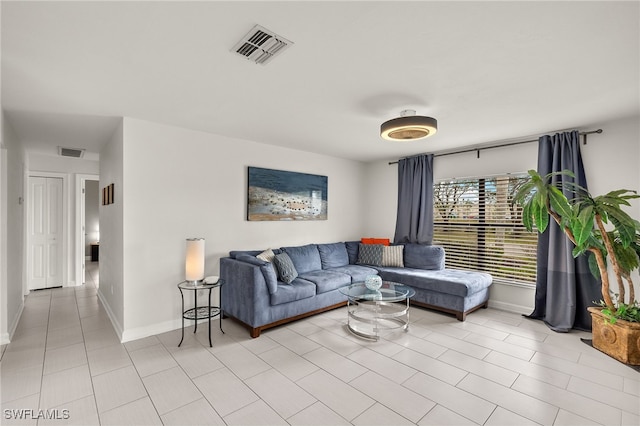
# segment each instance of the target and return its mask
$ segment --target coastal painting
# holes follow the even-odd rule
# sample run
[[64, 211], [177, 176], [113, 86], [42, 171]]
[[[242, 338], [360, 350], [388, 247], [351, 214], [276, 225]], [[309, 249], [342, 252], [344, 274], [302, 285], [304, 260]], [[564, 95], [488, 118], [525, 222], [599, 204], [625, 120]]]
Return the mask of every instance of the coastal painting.
[[304, 220], [327, 220], [327, 197], [328, 177], [324, 176], [254, 167], [248, 167], [248, 186], [247, 219], [251, 221], [281, 221]]

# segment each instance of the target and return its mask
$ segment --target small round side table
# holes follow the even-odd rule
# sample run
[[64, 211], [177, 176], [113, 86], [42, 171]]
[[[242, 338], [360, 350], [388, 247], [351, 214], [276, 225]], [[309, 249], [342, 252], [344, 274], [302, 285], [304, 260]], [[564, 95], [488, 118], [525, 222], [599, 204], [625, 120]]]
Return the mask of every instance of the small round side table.
[[[181, 295], [182, 305], [182, 336], [178, 347], [180, 347], [184, 338], [185, 319], [195, 321], [194, 333], [196, 333], [198, 324], [198, 320], [204, 319], [208, 319], [208, 334], [210, 347], [212, 347], [211, 332], [211, 319], [219, 316], [219, 324], [220, 330], [224, 333], [222, 329], [222, 308], [219, 306], [211, 306], [211, 298], [212, 290], [219, 287], [222, 292], [223, 280], [219, 279], [216, 283], [212, 283], [185, 281], [181, 282], [177, 285]], [[184, 295], [184, 291], [194, 291], [194, 307], [189, 309], [185, 310]], [[198, 306], [198, 290], [208, 290], [208, 302], [207, 306]]]

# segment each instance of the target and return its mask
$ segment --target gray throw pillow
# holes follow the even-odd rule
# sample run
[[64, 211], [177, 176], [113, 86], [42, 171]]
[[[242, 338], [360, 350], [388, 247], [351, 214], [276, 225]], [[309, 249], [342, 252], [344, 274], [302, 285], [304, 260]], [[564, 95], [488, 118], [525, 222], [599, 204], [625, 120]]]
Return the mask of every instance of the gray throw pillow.
[[381, 266], [382, 261], [383, 249], [384, 245], [370, 244], [364, 244], [360, 243], [359, 247], [357, 264], [360, 264], [376, 266]]
[[279, 280], [289, 284], [298, 277], [298, 273], [290, 257], [286, 253], [282, 253], [275, 256], [273, 262], [277, 268]]

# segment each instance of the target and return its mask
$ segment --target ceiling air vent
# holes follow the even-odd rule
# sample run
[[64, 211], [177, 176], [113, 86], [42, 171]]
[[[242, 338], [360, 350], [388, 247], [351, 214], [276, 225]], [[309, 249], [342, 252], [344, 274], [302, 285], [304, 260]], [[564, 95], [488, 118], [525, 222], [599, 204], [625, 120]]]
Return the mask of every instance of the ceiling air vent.
[[60, 156], [78, 158], [82, 158], [84, 154], [85, 149], [68, 148], [62, 147], [58, 147], [58, 152]]
[[245, 35], [233, 48], [232, 50], [249, 60], [262, 65], [266, 64], [277, 55], [282, 53], [288, 47], [294, 43], [258, 25], [255, 25], [250, 32]]

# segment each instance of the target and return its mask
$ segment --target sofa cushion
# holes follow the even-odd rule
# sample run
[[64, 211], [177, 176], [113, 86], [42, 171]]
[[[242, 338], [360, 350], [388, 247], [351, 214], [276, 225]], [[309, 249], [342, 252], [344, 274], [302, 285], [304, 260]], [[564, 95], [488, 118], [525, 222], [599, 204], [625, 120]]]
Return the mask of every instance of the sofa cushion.
[[325, 244], [318, 244], [317, 246], [321, 259], [322, 269], [333, 268], [348, 265], [349, 263], [349, 255], [348, 255], [345, 243], [339, 242], [341, 243]]
[[324, 293], [351, 284], [351, 276], [343, 273], [332, 270], [333, 271], [325, 270], [320, 270], [318, 271], [312, 271], [302, 275], [300, 277], [315, 284], [317, 288], [316, 291], [317, 294]]
[[413, 268], [429, 270], [442, 270], [445, 266], [445, 250], [440, 246], [408, 243], [404, 245], [404, 266], [408, 268]]
[[380, 276], [385, 280], [389, 281], [398, 282], [412, 287], [416, 289], [423, 289], [462, 297], [466, 297], [484, 289], [490, 286], [492, 282], [492, 276], [488, 274], [479, 272], [448, 269], [440, 270], [432, 270], [401, 268], [390, 268], [382, 267], [378, 268]]
[[233, 250], [235, 251], [230, 251], [229, 256], [230, 257], [237, 260], [240, 255], [256, 256], [262, 252], [261, 250]]
[[321, 260], [317, 245], [313, 244], [308, 244], [310, 245], [291, 247], [286, 247], [282, 248], [282, 251], [288, 254], [299, 274], [322, 269]]
[[394, 267], [404, 267], [403, 258], [404, 252], [404, 246], [400, 245], [396, 245], [394, 246], [384, 246], [383, 249], [381, 262], [381, 266]]
[[358, 256], [359, 250], [359, 246], [360, 242], [358, 241], [346, 241], [345, 244], [349, 259], [349, 264], [354, 265], [357, 263]]
[[352, 283], [361, 282], [365, 281], [366, 277], [378, 274], [377, 270], [373, 268], [361, 265], [347, 265], [342, 267], [332, 268], [331, 271], [338, 272], [349, 275]]
[[312, 297], [316, 295], [316, 286], [315, 284], [300, 278], [296, 278], [292, 283], [292, 285], [282, 284], [278, 284], [278, 289], [275, 293], [271, 295], [270, 300], [271, 305], [278, 305]]
[[382, 257], [383, 245], [376, 245], [364, 244], [360, 243], [359, 248], [357, 264], [371, 265], [376, 266], [381, 266]]
[[266, 262], [253, 256], [246, 254], [241, 254], [236, 257], [236, 260], [245, 262], [254, 265], [259, 266], [264, 277], [268, 290], [270, 294], [274, 294], [277, 290], [277, 276], [275, 268], [273, 264], [269, 262]]
[[278, 276], [279, 280], [284, 282], [288, 284], [292, 283], [294, 279], [298, 277], [298, 273], [291, 259], [287, 253], [281, 253], [276, 255], [274, 259], [274, 263], [278, 272]]
[[[241, 255], [257, 256], [265, 251], [261, 250], [235, 250], [229, 252], [229, 257], [233, 258], [231, 259], [236, 259]], [[277, 249], [273, 249], [274, 254], [279, 254], [281, 250]]]

